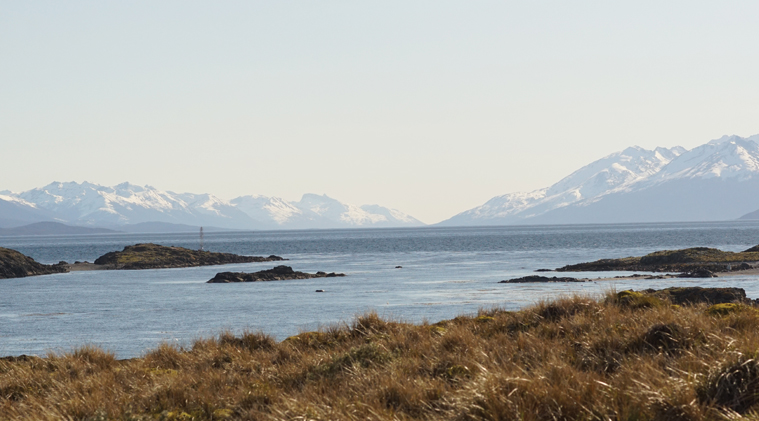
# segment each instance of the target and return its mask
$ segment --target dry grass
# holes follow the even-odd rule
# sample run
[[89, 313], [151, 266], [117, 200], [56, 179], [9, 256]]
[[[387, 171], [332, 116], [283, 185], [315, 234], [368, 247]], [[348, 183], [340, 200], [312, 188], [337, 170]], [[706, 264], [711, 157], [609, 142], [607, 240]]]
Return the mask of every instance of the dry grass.
[[262, 334], [248, 333], [238, 336], [225, 332], [215, 338], [196, 341], [189, 350], [164, 344], [140, 359], [118, 361], [112, 354], [87, 346], [72, 353], [41, 358], [0, 360], [0, 419], [161, 420], [375, 419], [530, 420], [696, 420], [756, 418], [759, 410], [759, 318], [757, 311], [710, 310], [704, 305], [680, 306], [612, 293], [600, 300], [577, 296], [543, 303], [519, 312], [492, 310], [439, 323], [415, 325], [385, 320], [372, 313], [356, 318], [352, 323], [297, 335], [279, 343]]

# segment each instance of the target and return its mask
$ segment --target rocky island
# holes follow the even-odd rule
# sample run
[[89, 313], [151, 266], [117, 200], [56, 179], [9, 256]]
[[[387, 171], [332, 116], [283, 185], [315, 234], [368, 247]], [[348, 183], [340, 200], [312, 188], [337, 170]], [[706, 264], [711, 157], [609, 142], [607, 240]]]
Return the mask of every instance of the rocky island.
[[65, 262], [52, 265], [42, 264], [27, 256], [15, 250], [0, 247], [0, 279], [16, 278], [23, 277], [49, 274], [60, 273], [68, 272]]
[[330, 272], [332, 273], [318, 272], [314, 274], [295, 271], [291, 267], [282, 265], [273, 268], [252, 273], [232, 272], [223, 272], [219, 273], [206, 283], [225, 283], [248, 282], [275, 281], [303, 279], [341, 277], [346, 274]]
[[203, 266], [256, 262], [279, 261], [286, 260], [279, 256], [271, 255], [267, 257], [238, 255], [230, 253], [221, 253], [188, 249], [183, 247], [165, 246], [149, 243], [124, 247], [123, 251], [110, 252], [105, 254], [94, 261], [94, 265], [103, 269], [140, 269], [177, 268]]
[[581, 279], [570, 277], [548, 277], [536, 275], [531, 275], [523, 277], [500, 281], [499, 283], [556, 283], [579, 282], [588, 282], [588, 279]]
[[636, 271], [659, 272], [677, 272], [695, 275], [699, 277], [708, 277], [715, 272], [726, 272], [747, 270], [759, 267], [759, 245], [741, 252], [728, 252], [713, 248], [700, 247], [675, 250], [667, 250], [654, 252], [641, 257], [628, 257], [616, 259], [603, 259], [591, 262], [568, 265], [555, 270], [561, 272], [606, 271]]

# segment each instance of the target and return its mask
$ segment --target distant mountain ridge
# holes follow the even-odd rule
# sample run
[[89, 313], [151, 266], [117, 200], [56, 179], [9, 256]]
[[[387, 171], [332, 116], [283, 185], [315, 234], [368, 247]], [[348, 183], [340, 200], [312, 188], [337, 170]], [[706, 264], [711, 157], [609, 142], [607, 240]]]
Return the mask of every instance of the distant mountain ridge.
[[300, 202], [288, 202], [283, 199], [260, 196], [242, 196], [230, 201], [223, 200], [211, 194], [178, 193], [159, 190], [150, 186], [140, 186], [124, 183], [111, 187], [85, 182], [54, 182], [46, 186], [19, 193], [6, 191], [0, 192], [0, 227], [14, 227], [40, 221], [55, 221], [71, 225], [114, 228], [150, 227], [193, 226], [212, 226], [225, 229], [293, 229], [363, 227], [396, 227], [425, 225], [416, 219], [402, 212], [376, 205], [361, 207], [340, 202], [325, 195], [305, 194]]
[[682, 147], [647, 149], [633, 147], [609, 155], [578, 170], [550, 187], [525, 193], [512, 193], [495, 197], [481, 206], [463, 212], [439, 224], [444, 226], [532, 224], [611, 223], [726, 220], [738, 218], [759, 208], [759, 134], [750, 137], [724, 136], [688, 151]]
[[18, 227], [10, 228], [0, 228], [0, 236], [17, 236], [40, 235], [72, 235], [95, 234], [102, 234], [117, 233], [117, 231], [103, 228], [95, 228], [76, 226], [71, 226], [55, 222], [50, 221], [46, 222], [38, 222]]

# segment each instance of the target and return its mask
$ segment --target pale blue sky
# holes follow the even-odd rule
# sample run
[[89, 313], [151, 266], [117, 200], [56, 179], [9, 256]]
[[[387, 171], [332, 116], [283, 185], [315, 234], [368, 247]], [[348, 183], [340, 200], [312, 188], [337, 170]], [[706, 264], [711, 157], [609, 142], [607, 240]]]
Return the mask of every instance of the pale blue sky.
[[245, 194], [263, 194], [292, 200], [307, 192], [322, 193], [354, 204], [377, 203], [403, 210], [431, 224], [478, 205], [495, 195], [544, 187], [597, 158], [632, 145], [693, 147], [724, 134], [752, 135], [759, 132], [759, 2], [630, 1], [516, 2], [494, 1], [225, 1], [221, 2], [171, 1], [0, 1], [0, 189], [24, 190], [56, 181], [87, 181], [109, 185], [127, 181], [173, 191], [210, 192], [226, 199]]

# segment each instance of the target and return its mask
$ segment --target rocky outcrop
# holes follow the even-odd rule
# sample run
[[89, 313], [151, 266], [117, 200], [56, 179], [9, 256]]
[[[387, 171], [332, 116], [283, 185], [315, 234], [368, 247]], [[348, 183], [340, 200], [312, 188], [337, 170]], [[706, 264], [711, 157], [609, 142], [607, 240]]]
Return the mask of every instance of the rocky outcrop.
[[318, 272], [314, 274], [295, 271], [290, 266], [277, 266], [272, 269], [264, 270], [252, 273], [232, 272], [223, 272], [219, 273], [206, 283], [224, 283], [247, 282], [276, 281], [300, 279], [322, 278], [341, 277], [346, 274], [330, 272], [332, 273]]
[[499, 283], [552, 283], [581, 282], [587, 282], [587, 279], [580, 279], [569, 277], [548, 277], [536, 275], [531, 275], [523, 277], [500, 281]]
[[189, 267], [271, 261], [279, 261], [286, 260], [279, 256], [271, 255], [267, 257], [251, 256], [244, 256], [228, 253], [220, 253], [187, 249], [180, 247], [170, 247], [149, 243], [127, 246], [121, 251], [107, 253], [94, 261], [94, 265], [100, 265], [107, 269], [144, 269]]
[[576, 271], [638, 271], [661, 272], [679, 272], [683, 273], [698, 272], [702, 273], [711, 272], [725, 272], [751, 269], [759, 263], [759, 250], [753, 252], [758, 246], [743, 252], [727, 252], [712, 248], [701, 247], [676, 250], [668, 250], [655, 252], [641, 257], [629, 257], [617, 259], [604, 259], [596, 261], [565, 266], [556, 270], [561, 272]]
[[649, 289], [641, 291], [642, 293], [666, 300], [674, 304], [681, 305], [705, 303], [710, 304], [735, 303], [745, 303], [750, 301], [747, 297], [744, 289], [740, 288], [713, 288], [691, 287], [672, 287], [660, 290]]
[[47, 265], [36, 262], [34, 259], [14, 250], [0, 247], [0, 279], [14, 278], [67, 272], [67, 266], [65, 262], [61, 262], [53, 265]]

